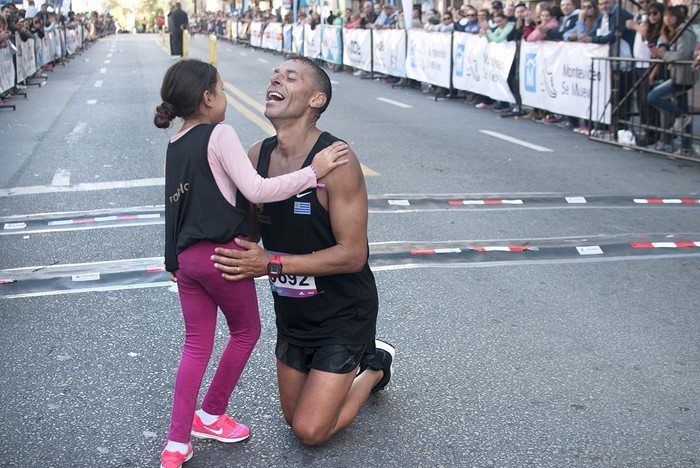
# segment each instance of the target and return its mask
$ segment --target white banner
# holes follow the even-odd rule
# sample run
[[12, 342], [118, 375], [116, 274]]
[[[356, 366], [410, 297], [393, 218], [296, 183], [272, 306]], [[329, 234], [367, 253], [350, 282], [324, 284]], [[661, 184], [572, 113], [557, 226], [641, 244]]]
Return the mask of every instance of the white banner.
[[406, 78], [406, 30], [397, 30], [383, 29], [381, 30], [373, 30], [373, 57], [374, 67], [373, 71], [396, 77]]
[[372, 30], [355, 28], [351, 29], [347, 29], [343, 28], [343, 64], [361, 70], [372, 72]]
[[292, 48], [294, 53], [301, 55], [303, 55], [304, 49], [304, 32], [305, 28], [301, 26], [294, 25], [292, 29]]
[[17, 53], [16, 57], [17, 63], [17, 67], [16, 71], [17, 75], [17, 82], [19, 83], [23, 81], [28, 77], [33, 75], [37, 70], [34, 51], [34, 39], [28, 39], [26, 42], [22, 41], [18, 33], [14, 36], [16, 37]]
[[341, 36], [342, 28], [341, 26], [323, 25], [321, 29], [322, 43], [321, 47], [323, 60], [329, 63], [339, 64], [342, 63], [342, 41]]
[[[608, 57], [608, 45], [577, 43], [564, 43], [545, 41], [521, 43], [519, 68], [520, 72], [520, 91], [523, 104], [564, 115], [588, 119], [591, 105], [591, 67], [592, 57]], [[593, 120], [610, 124], [610, 106], [605, 106], [610, 97], [610, 79], [608, 62], [596, 59], [593, 73], [594, 85]]]
[[283, 27], [283, 45], [282, 50], [289, 53], [293, 51], [292, 45], [293, 43], [292, 34], [293, 26], [290, 24], [285, 24]]
[[283, 44], [282, 23], [268, 23], [264, 30], [261, 44], [262, 48], [276, 51], [281, 52]]
[[15, 69], [10, 50], [10, 46], [0, 49], [0, 92], [4, 92], [14, 86], [15, 82]]
[[515, 57], [516, 47], [515, 42], [490, 43], [483, 37], [477, 35], [461, 32], [455, 32], [453, 43], [453, 58], [454, 62], [452, 79], [454, 88], [472, 92], [490, 97], [496, 100], [514, 103], [515, 99], [507, 83], [509, 73]]
[[436, 32], [429, 32], [415, 28], [407, 30], [408, 53], [406, 59], [406, 74], [409, 78], [439, 86], [449, 88], [450, 84], [451, 45], [452, 33]]
[[304, 27], [304, 46], [303, 50], [304, 56], [314, 59], [320, 58], [321, 53], [321, 28], [318, 26], [312, 30], [310, 25], [306, 24]]
[[262, 47], [262, 40], [263, 22], [250, 22], [250, 45], [253, 47]]

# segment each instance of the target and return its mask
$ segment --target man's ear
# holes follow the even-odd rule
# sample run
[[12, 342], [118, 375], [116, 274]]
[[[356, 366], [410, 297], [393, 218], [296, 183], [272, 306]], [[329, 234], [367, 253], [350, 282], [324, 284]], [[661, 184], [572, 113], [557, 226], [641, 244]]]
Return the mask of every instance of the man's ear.
[[316, 108], [321, 108], [325, 105], [327, 101], [327, 96], [324, 94], [326, 93], [318, 92], [312, 96], [311, 101], [311, 107]]

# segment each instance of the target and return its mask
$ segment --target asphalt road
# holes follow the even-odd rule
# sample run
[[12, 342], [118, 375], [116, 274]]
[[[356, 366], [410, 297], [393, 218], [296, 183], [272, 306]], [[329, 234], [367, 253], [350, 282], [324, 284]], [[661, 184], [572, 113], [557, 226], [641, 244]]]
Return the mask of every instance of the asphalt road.
[[[186, 466], [440, 467], [693, 466], [700, 464], [700, 289], [700, 165], [633, 152], [590, 141], [571, 132], [476, 109], [458, 100], [435, 100], [421, 92], [331, 71], [334, 99], [319, 125], [349, 142], [364, 164], [370, 203], [370, 257], [380, 292], [379, 334], [398, 346], [394, 378], [386, 391], [370, 399], [354, 424], [319, 449], [301, 446], [284, 423], [278, 402], [274, 364], [274, 315], [266, 282], [257, 282], [264, 333], [228, 406], [231, 415], [252, 427], [249, 441], [233, 445], [196, 441], [194, 458]], [[163, 73], [172, 62], [155, 35], [124, 35], [105, 38], [63, 67], [56, 67], [43, 87], [29, 87], [27, 100], [17, 99], [17, 112], [0, 111], [0, 280], [17, 280], [0, 286], [0, 466], [156, 466], [168, 427], [173, 383], [183, 338], [179, 303], [162, 268], [162, 179], [166, 141], [176, 130], [161, 131], [151, 124]], [[226, 121], [235, 127], [245, 147], [270, 134], [261, 110], [268, 78], [282, 56], [219, 42], [219, 66], [230, 100]], [[190, 56], [206, 59], [206, 39], [200, 36], [191, 41]], [[226, 338], [223, 320], [207, 382]]]

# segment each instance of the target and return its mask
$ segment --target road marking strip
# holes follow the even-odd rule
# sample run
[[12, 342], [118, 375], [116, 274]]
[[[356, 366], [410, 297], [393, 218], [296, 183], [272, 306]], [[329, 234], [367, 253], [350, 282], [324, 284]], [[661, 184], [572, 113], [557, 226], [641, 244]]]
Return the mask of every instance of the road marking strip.
[[268, 63], [268, 61], [267, 60], [262, 58], [260, 58], [256, 59], [256, 60], [262, 63]]
[[256, 114], [241, 104], [237, 102], [228, 94], [226, 94], [226, 98], [229, 104], [235, 109], [239, 112], [245, 117], [256, 125], [269, 135], [274, 135], [275, 131], [271, 124], [265, 120], [261, 118]]
[[265, 113], [265, 105], [257, 101], [243, 92], [228, 81], [224, 81], [224, 86], [233, 94], [238, 97], [243, 101], [253, 108], [261, 113]]
[[548, 148], [537, 145], [530, 143], [524, 141], [513, 137], [496, 132], [487, 130], [479, 130], [479, 132], [496, 138], [516, 144], [525, 147], [541, 152], [553, 152], [553, 150]]
[[94, 87], [102, 87], [103, 83], [103, 81], [101, 80], [97, 80], [94, 85]]
[[21, 195], [28, 195], [45, 194], [63, 192], [76, 192], [105, 190], [157, 186], [164, 186], [165, 178], [148, 178], [146, 179], [140, 179], [120, 181], [89, 183], [82, 183], [67, 187], [59, 186], [33, 186], [19, 187], [7, 189], [0, 189], [0, 198]]
[[383, 102], [402, 108], [412, 108], [412, 106], [396, 101], [386, 98], [380, 97], [375, 98], [379, 101]]

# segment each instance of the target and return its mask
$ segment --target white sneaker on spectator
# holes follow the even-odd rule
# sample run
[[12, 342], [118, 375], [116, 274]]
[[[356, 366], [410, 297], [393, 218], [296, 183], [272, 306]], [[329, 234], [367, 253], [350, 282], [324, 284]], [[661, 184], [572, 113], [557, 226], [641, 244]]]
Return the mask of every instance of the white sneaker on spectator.
[[353, 76], [361, 76], [364, 72], [361, 70], [356, 70], [353, 74]]
[[674, 120], [673, 129], [674, 132], [682, 132], [684, 128], [692, 122], [692, 116], [687, 114], [684, 114]]

